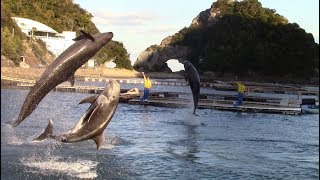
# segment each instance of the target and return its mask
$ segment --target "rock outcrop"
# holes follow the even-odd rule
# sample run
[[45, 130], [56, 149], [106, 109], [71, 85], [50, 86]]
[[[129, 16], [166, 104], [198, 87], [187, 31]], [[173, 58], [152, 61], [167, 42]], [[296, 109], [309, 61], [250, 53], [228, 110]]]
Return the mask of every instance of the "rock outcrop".
[[[183, 46], [172, 43], [172, 36], [169, 36], [162, 40], [160, 45], [153, 45], [149, 47], [140, 54], [135, 62], [133, 66], [135, 70], [148, 72], [152, 71], [165, 72], [171, 72], [170, 68], [167, 66], [166, 62], [171, 59], [177, 59], [180, 63], [188, 59], [188, 56], [192, 51], [191, 47]], [[206, 9], [206, 10], [201, 12], [198, 16], [193, 19], [190, 26], [195, 26], [203, 28], [204, 27], [210, 26], [216, 22], [216, 17], [220, 12], [218, 8], [214, 8], [214, 2], [210, 9]]]
[[152, 72], [171, 72], [171, 69], [167, 66], [166, 62], [171, 59], [176, 59], [180, 61], [181, 62], [186, 59], [186, 58], [188, 54], [188, 47], [182, 46], [170, 46], [170, 45], [162, 48], [156, 49], [149, 48], [141, 53], [137, 59], [137, 60], [134, 65], [135, 70], [139, 71]]

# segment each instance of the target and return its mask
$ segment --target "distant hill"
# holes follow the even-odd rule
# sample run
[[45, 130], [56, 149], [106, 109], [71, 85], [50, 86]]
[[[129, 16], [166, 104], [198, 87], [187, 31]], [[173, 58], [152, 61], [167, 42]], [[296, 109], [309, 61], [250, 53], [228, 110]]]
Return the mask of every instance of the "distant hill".
[[[4, 29], [11, 31], [13, 27], [17, 33], [21, 33], [14, 22], [10, 20], [12, 16], [15, 16], [27, 18], [38, 21], [51, 27], [59, 32], [66, 31], [76, 31], [78, 36], [81, 29], [92, 34], [95, 34], [99, 32], [94, 23], [91, 21], [92, 15], [71, 0], [52, 0], [48, 1], [36, 0], [31, 1], [27, 0], [18, 0], [14, 1], [10, 0], [3, 0], [1, 3], [1, 31], [8, 31]], [[116, 67], [130, 69], [132, 69], [131, 63], [129, 58], [129, 54], [122, 43], [117, 41], [111, 41], [98, 52], [94, 57], [98, 62], [98, 64], [102, 64], [111, 60], [113, 60], [117, 64]], [[24, 52], [22, 44], [17, 40], [12, 43], [21, 48], [14, 54], [20, 54]], [[17, 63], [20, 61], [15, 57], [7, 57]], [[1, 49], [1, 53], [4, 57], [10, 55]], [[19, 34], [18, 37], [23, 37], [22, 40], [27, 40], [27, 37]], [[6, 14], [5, 18], [3, 18], [2, 14]], [[45, 49], [45, 47], [41, 47], [40, 50]]]
[[194, 19], [189, 27], [185, 27], [175, 34], [164, 39], [160, 45], [152, 45], [141, 53], [134, 65], [135, 70], [154, 71], [169, 71], [165, 62], [170, 59], [177, 59], [180, 61], [188, 60], [192, 62], [201, 74], [209, 72], [217, 77], [229, 76], [258, 77], [269, 77], [293, 79], [310, 79], [314, 77], [319, 77], [319, 44], [315, 43], [313, 35], [306, 32], [295, 23], [289, 23], [286, 18], [278, 14], [273, 9], [263, 8], [261, 4], [258, 0], [244, 0], [240, 1], [226, 0], [216, 0], [210, 8], [202, 12]]

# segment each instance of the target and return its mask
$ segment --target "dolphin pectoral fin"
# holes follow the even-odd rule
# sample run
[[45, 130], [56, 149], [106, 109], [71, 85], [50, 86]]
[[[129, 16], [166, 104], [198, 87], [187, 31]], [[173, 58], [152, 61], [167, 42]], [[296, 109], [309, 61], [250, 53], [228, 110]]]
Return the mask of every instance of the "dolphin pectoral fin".
[[189, 83], [188, 80], [187, 76], [186, 71], [184, 71], [184, 75], [185, 81]]
[[98, 108], [102, 106], [100, 103], [97, 107], [95, 104], [91, 104], [91, 105], [88, 109], [83, 118], [81, 125], [84, 123], [89, 123], [90, 119], [91, 121], [92, 114], [94, 114], [94, 113]]
[[185, 81], [188, 82], [187, 74], [186, 70], [183, 70], [183, 73]]
[[36, 138], [31, 141], [33, 142], [37, 142], [45, 140], [43, 139], [47, 139], [47, 138], [52, 136], [53, 130], [53, 123], [51, 119], [50, 119], [48, 124], [46, 128], [42, 134]]
[[104, 137], [104, 132], [102, 131], [101, 133], [91, 139], [94, 140], [97, 146], [97, 150], [99, 150], [101, 146], [104, 142], [105, 136]]
[[94, 96], [90, 96], [86, 98], [79, 102], [79, 104], [87, 103], [91, 103], [91, 104], [96, 100], [97, 96], [98, 95], [92, 95]]
[[75, 82], [74, 78], [75, 80], [74, 74], [74, 72], [68, 79], [69, 83], [70, 81], [71, 86], [74, 86], [74, 80]]
[[[97, 106], [92, 107], [94, 108], [90, 114], [87, 115], [91, 115], [86, 119], [88, 123], [92, 120], [92, 117], [95, 113], [102, 105], [103, 104], [100, 104]], [[93, 104], [92, 103], [92, 105], [93, 105]]]

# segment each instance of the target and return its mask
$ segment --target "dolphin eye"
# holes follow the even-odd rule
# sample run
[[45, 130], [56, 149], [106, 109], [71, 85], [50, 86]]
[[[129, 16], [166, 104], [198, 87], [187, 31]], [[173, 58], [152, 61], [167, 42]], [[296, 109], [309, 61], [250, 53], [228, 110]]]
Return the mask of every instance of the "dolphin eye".
[[115, 96], [113, 96], [111, 97], [115, 98]]

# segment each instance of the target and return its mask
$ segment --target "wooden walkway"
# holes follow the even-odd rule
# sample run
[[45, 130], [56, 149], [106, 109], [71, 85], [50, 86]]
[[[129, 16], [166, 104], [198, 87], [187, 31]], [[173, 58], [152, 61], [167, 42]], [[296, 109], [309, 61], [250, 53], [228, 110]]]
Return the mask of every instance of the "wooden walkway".
[[[198, 108], [201, 109], [211, 109], [222, 110], [231, 111], [244, 112], [265, 113], [287, 114], [290, 115], [297, 115], [301, 114], [301, 108], [297, 107], [287, 107], [275, 104], [274, 105], [270, 105], [252, 104], [249, 102], [243, 102], [243, 103], [242, 107], [234, 107], [232, 102], [232, 104], [230, 104], [220, 103], [215, 101], [211, 102], [207, 102], [203, 101], [200, 98], [200, 102], [198, 104]], [[189, 107], [193, 107], [193, 105], [192, 101], [179, 100], [165, 99], [150, 99], [146, 102], [142, 102], [140, 99], [134, 98], [136, 99], [130, 99], [128, 102], [129, 104], [138, 105], [166, 107], [183, 108]]]
[[[281, 85], [266, 83], [259, 83], [247, 82], [246, 85], [250, 90], [250, 92], [261, 93], [287, 94], [313, 95], [319, 96], [319, 92], [317, 91], [307, 91], [306, 89], [290, 86]], [[201, 82], [200, 85], [202, 87], [207, 87], [223, 91], [236, 91], [236, 86], [234, 83], [230, 82], [215, 81], [213, 82]], [[152, 84], [154, 85], [183, 86], [188, 86], [188, 82], [182, 82], [185, 80], [179, 81], [155, 80], [152, 80]], [[143, 80], [129, 79], [117, 79], [115, 80], [119, 83], [134, 84], [143, 84]], [[84, 81], [87, 82], [107, 82], [111, 81], [107, 78], [104, 78], [84, 77]]]

